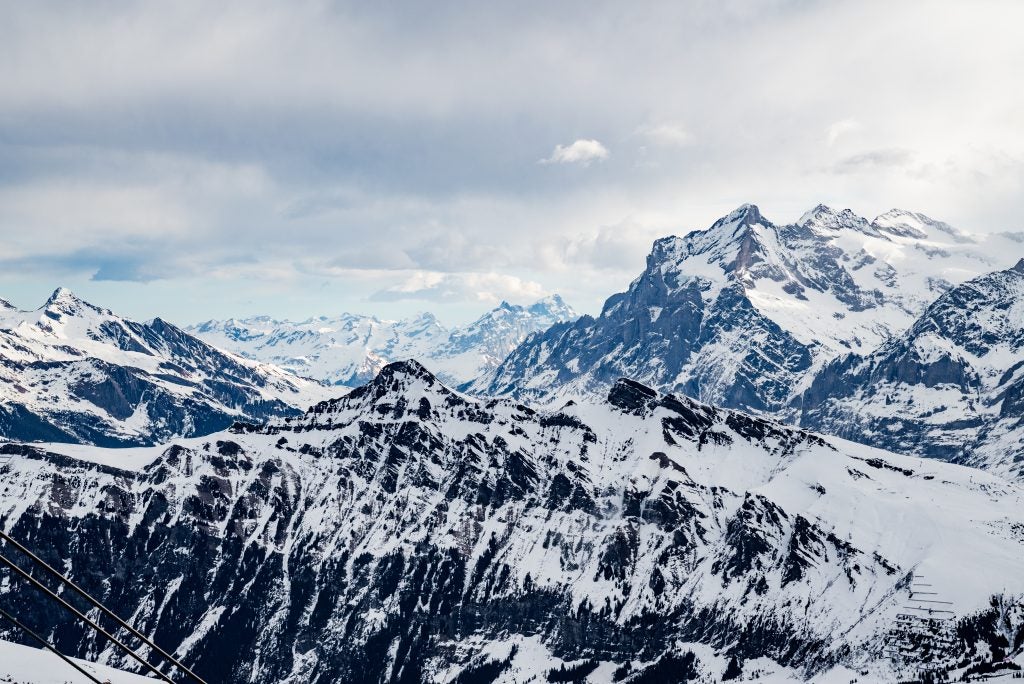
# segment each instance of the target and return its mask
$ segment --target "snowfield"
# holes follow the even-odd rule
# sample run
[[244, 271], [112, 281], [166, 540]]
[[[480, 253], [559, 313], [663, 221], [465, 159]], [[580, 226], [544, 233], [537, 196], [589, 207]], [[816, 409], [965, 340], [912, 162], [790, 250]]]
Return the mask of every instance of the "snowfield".
[[[48, 650], [34, 648], [0, 640], [0, 682], [12, 684], [82, 684], [88, 682], [86, 678]], [[75, 659], [79, 665], [102, 681], [108, 681], [112, 684], [136, 684], [155, 681], [146, 677], [129, 673], [93, 663]]]

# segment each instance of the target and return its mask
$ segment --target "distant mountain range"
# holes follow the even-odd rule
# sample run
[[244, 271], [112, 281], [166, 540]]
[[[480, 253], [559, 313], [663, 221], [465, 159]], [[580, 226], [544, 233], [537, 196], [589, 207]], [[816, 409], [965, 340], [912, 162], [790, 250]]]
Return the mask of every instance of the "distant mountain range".
[[298, 413], [312, 402], [332, 394], [317, 382], [300, 378], [269, 364], [248, 360], [214, 348], [159, 318], [147, 323], [131, 321], [79, 299], [68, 290], [58, 288], [39, 310], [21, 311], [0, 299], [0, 436], [20, 440], [66, 441], [114, 446], [153, 444], [178, 436], [202, 435], [225, 428], [238, 419], [256, 420]]
[[430, 312], [401, 321], [382, 320], [375, 317], [347, 314], [331, 317], [319, 317], [297, 322], [262, 317], [208, 321], [185, 329], [212, 344], [250, 358], [272, 363], [300, 375], [315, 378], [334, 385], [357, 386], [368, 382], [386, 363], [415, 357], [447, 381], [457, 386], [473, 380], [500, 364], [511, 351], [530, 334], [547, 329], [556, 323], [575, 320], [578, 316], [557, 294], [526, 307], [505, 302], [465, 327], [446, 328]]

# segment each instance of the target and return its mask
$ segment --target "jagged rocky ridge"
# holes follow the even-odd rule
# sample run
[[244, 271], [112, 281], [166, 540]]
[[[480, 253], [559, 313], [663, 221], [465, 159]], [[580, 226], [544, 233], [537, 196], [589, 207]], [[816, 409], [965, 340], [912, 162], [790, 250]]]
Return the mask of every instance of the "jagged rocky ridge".
[[[1024, 504], [1021, 487], [980, 471], [893, 455], [667, 394], [627, 380], [614, 384], [605, 402], [537, 411], [509, 400], [477, 400], [452, 392], [414, 361], [389, 365], [370, 383], [344, 397], [317, 404], [300, 417], [236, 426], [217, 435], [128, 452], [70, 445], [6, 445], [11, 461], [0, 468], [0, 524], [183, 657], [210, 681], [273, 683], [473, 681], [523, 681], [568, 663], [632, 682], [720, 678], [731, 660], [742, 669], [784, 668], [797, 677], [843, 665], [884, 673], [883, 636], [906, 598], [911, 574], [922, 572], [973, 626], [992, 623], [991, 594], [1024, 592]], [[130, 667], [19, 583], [0, 584], [3, 602], [50, 632], [64, 651]], [[987, 630], [965, 630], [958, 648], [975, 649]]]
[[502, 303], [467, 326], [446, 328], [429, 312], [401, 321], [382, 320], [375, 317], [345, 314], [335, 317], [319, 317], [297, 322], [262, 317], [209, 321], [187, 328], [190, 332], [212, 344], [250, 358], [272, 363], [304, 376], [312, 377], [334, 385], [357, 386], [368, 382], [387, 363], [405, 358], [416, 358], [449, 383], [456, 386], [466, 383], [493, 369], [527, 336], [561, 322], [574, 320], [579, 316], [557, 295], [552, 295], [527, 306]]
[[918, 213], [893, 210], [869, 221], [848, 210], [838, 211], [820, 205], [791, 225], [773, 225], [754, 205], [744, 205], [707, 229], [656, 241], [643, 273], [623, 292], [608, 298], [600, 315], [560, 324], [527, 339], [500, 366], [471, 385], [471, 390], [482, 395], [507, 395], [552, 402], [561, 397], [603, 393], [619, 376], [632, 377], [657, 388], [688, 395], [708, 403], [795, 419], [793, 404], [824, 364], [846, 353], [868, 353], [893, 335], [905, 331], [935, 298], [963, 280], [1010, 264], [1020, 245], [1003, 236], [972, 236]]
[[326, 394], [318, 382], [300, 378], [267, 364], [253, 362], [220, 351], [159, 318], [147, 323], [134, 322], [83, 301], [65, 289], [58, 289], [40, 309], [22, 312], [0, 299], [0, 438], [76, 442], [112, 446], [154, 444], [176, 436], [205, 434], [226, 428], [240, 418], [258, 419], [296, 413]]
[[805, 426], [897, 452], [953, 460], [993, 470], [1010, 477], [1024, 478], [1024, 258], [1012, 268], [988, 274], [960, 285], [938, 298], [905, 333], [898, 335], [867, 355], [845, 355], [827, 365], [802, 397], [800, 421]]

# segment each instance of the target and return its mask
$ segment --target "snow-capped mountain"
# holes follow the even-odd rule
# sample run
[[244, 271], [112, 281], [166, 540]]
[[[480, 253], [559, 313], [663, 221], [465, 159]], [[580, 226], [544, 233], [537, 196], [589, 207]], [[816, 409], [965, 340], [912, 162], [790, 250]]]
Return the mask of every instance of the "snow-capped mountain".
[[598, 318], [586, 316], [525, 340], [497, 369], [471, 385], [474, 393], [546, 398], [604, 392], [619, 376], [634, 377], [651, 386], [682, 393], [712, 404], [763, 412], [785, 412], [823, 365], [842, 353], [866, 353], [909, 327], [929, 303], [952, 286], [974, 276], [1012, 264], [1019, 245], [1006, 236], [972, 236], [918, 213], [892, 210], [870, 221], [847, 210], [838, 211], [819, 205], [791, 225], [776, 225], [764, 218], [755, 206], [745, 205], [703, 230], [657, 240], [643, 272], [625, 292], [610, 296]]
[[1011, 477], [1024, 478], [1024, 258], [1011, 269], [988, 274], [962, 284], [938, 298], [906, 332], [890, 340], [868, 355], [847, 355], [832, 362], [818, 375], [802, 399], [801, 424], [894, 451], [953, 460], [992, 469]]
[[148, 323], [134, 322], [83, 301], [66, 289], [58, 289], [39, 310], [21, 311], [4, 301], [0, 306], [0, 437], [19, 440], [71, 441], [114, 446], [157, 443], [178, 435], [198, 435], [221, 430], [237, 419], [257, 419], [295, 413], [327, 395], [329, 390], [316, 382], [296, 377], [271, 365], [250, 361], [222, 352], [158, 318]]
[[[941, 657], [958, 675], [974, 661], [1019, 657], [1024, 634], [1024, 491], [1019, 484], [960, 466], [896, 455], [654, 391], [632, 381], [615, 382], [606, 400], [537, 411], [510, 400], [476, 400], [449, 390], [418, 363], [389, 364], [368, 385], [310, 408], [305, 414], [157, 447], [117, 451], [77, 445], [6, 445], [0, 480], [0, 524], [110, 605], [115, 605], [209, 681], [322, 684], [337, 682], [712, 681], [767, 672], [776, 681], [798, 680], [829, 669], [861, 682], [898, 680], [882, 650], [892, 642], [921, 575], [946, 604], [921, 619], [960, 618]], [[0, 583], [0, 597], [73, 654], [128, 666], [22, 583]]]
[[573, 320], [578, 316], [557, 294], [528, 306], [514, 305], [504, 302], [469, 325], [448, 329], [431, 314], [425, 313], [415, 318], [396, 321], [382, 320], [374, 317], [345, 314], [335, 317], [320, 317], [298, 322], [259, 317], [221, 321], [212, 320], [187, 328], [189, 332], [217, 346], [251, 358], [273, 363], [296, 373], [336, 385], [355, 386], [368, 382], [386, 363], [403, 358], [417, 358], [452, 385], [461, 385], [496, 367], [526, 336], [560, 322]]

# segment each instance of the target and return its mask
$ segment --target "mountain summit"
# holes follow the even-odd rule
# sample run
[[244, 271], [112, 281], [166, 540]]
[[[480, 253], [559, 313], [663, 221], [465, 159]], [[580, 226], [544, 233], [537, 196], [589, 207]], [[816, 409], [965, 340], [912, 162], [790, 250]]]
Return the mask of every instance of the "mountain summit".
[[324, 396], [326, 388], [268, 365], [245, 360], [214, 348], [159, 318], [149, 323], [138, 323], [87, 302], [61, 287], [39, 309], [23, 312], [12, 307], [0, 308], [0, 436], [11, 439], [61, 441], [125, 446], [156, 443], [173, 437], [205, 434], [225, 427], [238, 419], [258, 419], [295, 413]]
[[528, 339], [494, 370], [471, 385], [472, 392], [540, 398], [601, 392], [620, 376], [633, 377], [648, 384], [724, 406], [777, 413], [788, 411], [815, 373], [834, 357], [851, 352], [866, 353], [909, 327], [934, 299], [966, 278], [1009, 265], [1010, 249], [1003, 249], [1000, 236], [970, 236], [920, 213], [893, 210], [871, 221], [852, 212], [818, 205], [792, 224], [775, 225], [753, 204], [744, 204], [703, 230], [656, 240], [644, 270], [627, 291], [608, 298], [600, 315], [560, 324]]

